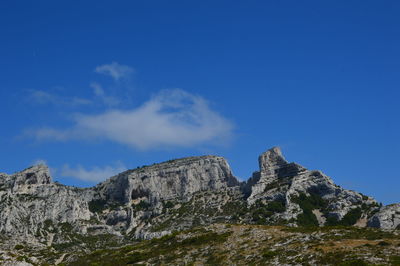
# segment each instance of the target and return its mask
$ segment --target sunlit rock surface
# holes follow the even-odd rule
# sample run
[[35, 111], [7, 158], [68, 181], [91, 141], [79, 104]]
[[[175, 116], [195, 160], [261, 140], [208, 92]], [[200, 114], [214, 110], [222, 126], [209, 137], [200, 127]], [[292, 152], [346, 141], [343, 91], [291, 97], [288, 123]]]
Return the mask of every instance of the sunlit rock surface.
[[49, 169], [44, 165], [38, 165], [11, 175], [0, 173], [0, 231], [10, 244], [22, 241], [36, 245], [49, 245], [74, 241], [81, 241], [82, 237], [107, 235], [121, 239], [148, 239], [161, 236], [174, 231], [187, 229], [200, 225], [208, 225], [216, 223], [255, 224], [282, 224], [291, 226], [312, 225], [346, 225], [367, 226], [389, 229], [399, 228], [399, 204], [382, 207], [373, 198], [340, 187], [320, 171], [310, 171], [298, 164], [286, 161], [279, 148], [275, 147], [259, 156], [259, 169], [247, 182], [239, 182], [232, 172], [226, 160], [217, 156], [203, 156], [178, 159], [125, 171], [93, 187], [85, 189], [62, 185], [51, 180]]

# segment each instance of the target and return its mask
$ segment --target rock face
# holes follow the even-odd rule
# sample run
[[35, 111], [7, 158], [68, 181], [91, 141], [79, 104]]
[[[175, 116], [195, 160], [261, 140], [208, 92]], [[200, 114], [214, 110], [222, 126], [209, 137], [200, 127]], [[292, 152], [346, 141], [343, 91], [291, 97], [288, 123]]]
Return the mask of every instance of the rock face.
[[103, 199], [109, 199], [119, 201], [123, 203], [128, 203], [132, 201], [137, 201], [141, 199], [151, 202], [157, 202], [161, 200], [166, 200], [178, 198], [187, 199], [195, 192], [207, 190], [217, 190], [228, 187], [238, 186], [239, 183], [232, 173], [228, 164], [222, 157], [212, 156], [203, 156], [201, 157], [192, 157], [174, 160], [133, 170], [129, 170], [109, 179], [95, 187]]
[[[186, 202], [190, 200], [194, 194], [204, 191], [222, 191], [239, 185], [238, 181], [233, 175], [228, 164], [222, 157], [212, 156], [203, 156], [199, 157], [192, 157], [168, 161], [163, 163], [126, 171], [98, 185], [93, 189], [96, 194], [94, 201], [99, 202], [113, 202], [114, 205], [126, 207], [110, 211], [105, 215], [99, 213], [99, 218], [107, 224], [117, 226], [119, 230], [134, 234], [137, 237], [149, 238], [170, 232], [170, 230], [158, 232], [150, 232], [151, 223], [142, 222], [150, 216], [160, 216], [165, 209], [163, 204], [168, 201], [179, 202]], [[174, 230], [180, 228], [179, 224]]]
[[0, 174], [0, 186], [8, 189], [12, 189], [14, 191], [22, 190], [28, 186], [33, 186], [47, 184], [51, 184], [51, 179], [49, 171], [47, 167], [43, 165], [38, 165], [26, 169], [21, 172], [15, 174], [11, 176], [1, 173]]
[[231, 187], [238, 187], [239, 183], [232, 173], [228, 164], [223, 158], [215, 156], [204, 156], [173, 160], [163, 163], [127, 171], [115, 176], [96, 186], [88, 189], [80, 189], [51, 182], [49, 171], [47, 167], [43, 165], [35, 166], [13, 175], [1, 174], [0, 179], [0, 231], [4, 234], [10, 236], [18, 236], [33, 243], [47, 243], [51, 237], [50, 231], [59, 231], [66, 226], [79, 233], [85, 234], [89, 231], [95, 234], [113, 234], [130, 233], [137, 237], [149, 238], [161, 235], [171, 231], [151, 232], [145, 231], [152, 225], [147, 222], [149, 216], [159, 216], [162, 212], [164, 203], [169, 200], [177, 202], [185, 202], [190, 200], [193, 194], [203, 191], [218, 191], [227, 190]]
[[330, 178], [319, 171], [310, 171], [295, 163], [289, 163], [283, 156], [279, 148], [275, 147], [262, 154], [259, 158], [260, 171], [254, 173], [252, 178], [248, 182], [248, 186], [247, 190], [250, 194], [247, 200], [250, 205], [258, 201], [267, 202], [282, 202], [287, 209], [283, 212], [271, 217], [272, 220], [277, 219], [292, 220], [297, 219], [299, 215], [306, 215], [312, 223], [318, 221], [319, 225], [339, 223], [348, 213], [352, 220], [345, 223], [355, 224], [359, 219], [366, 219], [371, 212], [378, 207], [377, 202], [372, 198], [350, 190], [346, 190], [336, 185]]
[[2, 175], [0, 181], [0, 210], [1, 214], [0, 223], [0, 232], [14, 238], [22, 238], [27, 241], [35, 243], [47, 241], [46, 237], [49, 235], [47, 230], [55, 223], [75, 223], [78, 221], [89, 220], [91, 215], [89, 211], [87, 202], [91, 198], [89, 190], [81, 189], [65, 186], [51, 182], [49, 171], [47, 167], [43, 165], [39, 165], [27, 169], [13, 175]]
[[233, 174], [224, 158], [215, 156], [190, 157], [125, 171], [93, 187], [84, 189], [62, 185], [52, 181], [47, 166], [38, 165], [12, 175], [0, 174], [0, 232], [11, 241], [24, 241], [32, 244], [47, 245], [81, 240], [83, 236], [94, 235], [111, 235], [121, 238], [150, 238], [163, 235], [173, 231], [187, 229], [197, 225], [207, 225], [215, 223], [269, 224], [306, 225], [352, 225], [365, 226], [368, 219], [368, 226], [390, 229], [397, 228], [399, 224], [399, 205], [388, 206], [381, 209], [374, 199], [353, 191], [346, 190], [336, 185], [330, 178], [319, 171], [310, 171], [295, 163], [290, 163], [285, 160], [279, 148], [272, 148], [259, 157], [259, 170], [246, 182], [240, 183]]
[[380, 211], [373, 216], [368, 222], [368, 226], [373, 227], [385, 229], [400, 229], [400, 203], [396, 204], [394, 204], [383, 207]]
[[297, 176], [306, 171], [306, 169], [301, 166], [294, 163], [288, 163], [283, 156], [280, 149], [278, 147], [274, 147], [266, 152], [259, 156], [259, 166], [260, 170], [254, 173], [247, 183], [249, 184], [248, 189], [250, 193], [248, 200], [249, 204], [253, 204], [257, 200], [262, 198], [275, 199], [280, 197], [284, 197], [281, 193], [277, 193], [271, 194], [271, 190], [270, 192], [269, 189], [272, 185], [277, 185], [278, 181], [280, 186], [287, 186], [292, 182], [293, 177]]

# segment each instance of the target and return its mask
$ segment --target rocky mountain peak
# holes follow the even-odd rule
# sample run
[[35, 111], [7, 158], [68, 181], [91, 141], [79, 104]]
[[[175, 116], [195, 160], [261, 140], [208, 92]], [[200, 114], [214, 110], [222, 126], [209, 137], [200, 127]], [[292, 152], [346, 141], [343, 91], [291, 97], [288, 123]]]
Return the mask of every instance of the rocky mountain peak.
[[11, 178], [15, 180], [14, 185], [14, 186], [23, 185], [37, 185], [48, 184], [52, 183], [49, 169], [46, 165], [42, 164], [38, 164], [38, 165], [33, 166], [22, 171], [12, 175]]
[[260, 180], [264, 183], [268, 183], [273, 182], [279, 179], [287, 177], [294, 176], [306, 169], [295, 163], [290, 163], [286, 160], [282, 154], [280, 147], [273, 147], [259, 156], [259, 168], [260, 168], [259, 172]]
[[283, 156], [280, 148], [278, 147], [273, 147], [259, 156], [259, 166], [261, 171], [267, 171], [272, 167], [278, 167], [284, 165], [288, 163], [284, 157]]

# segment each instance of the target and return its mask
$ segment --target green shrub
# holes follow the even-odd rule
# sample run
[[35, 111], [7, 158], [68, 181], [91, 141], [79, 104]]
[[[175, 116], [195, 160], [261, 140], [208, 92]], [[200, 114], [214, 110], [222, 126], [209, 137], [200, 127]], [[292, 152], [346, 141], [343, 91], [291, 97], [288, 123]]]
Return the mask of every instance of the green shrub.
[[285, 211], [286, 210], [285, 203], [282, 201], [277, 200], [275, 201], [271, 201], [266, 204], [265, 204], [260, 200], [258, 200], [251, 206], [250, 211], [253, 222], [257, 224], [266, 224], [268, 218], [275, 214], [276, 213], [280, 213]]
[[16, 250], [20, 250], [24, 248], [24, 246], [20, 244], [16, 244], [18, 245], [14, 245], [16, 246], [14, 247]]
[[327, 208], [328, 202], [322, 198], [322, 197], [315, 193], [310, 193], [309, 192], [310, 196], [308, 196], [304, 193], [301, 193], [298, 197], [294, 198], [293, 197], [293, 202], [299, 204], [300, 208], [304, 210], [309, 210], [311, 211], [315, 209], [319, 209], [324, 210]]
[[135, 204], [135, 209], [138, 210], [146, 210], [150, 208], [151, 206], [151, 204], [143, 200], [141, 200], [136, 206]]
[[319, 226], [319, 225], [318, 221], [315, 215], [309, 210], [303, 210], [303, 213], [299, 214], [297, 217], [297, 224], [300, 226], [311, 227], [315, 226]]
[[151, 258], [151, 254], [144, 252], [133, 252], [129, 254], [129, 258], [128, 259], [127, 264], [135, 264], [142, 261], [147, 260], [150, 256]]
[[331, 216], [327, 217], [327, 219], [325, 225], [330, 226], [351, 226], [355, 224], [360, 218], [362, 214], [362, 209], [360, 208], [350, 210], [341, 220], [336, 219], [338, 218], [334, 216]]
[[312, 211], [315, 209], [319, 209], [323, 212], [327, 212], [326, 211], [328, 204], [328, 202], [322, 198], [322, 197], [315, 193], [310, 192], [308, 197], [305, 193], [301, 193], [298, 197], [292, 198], [293, 202], [297, 203], [303, 211], [303, 213], [298, 215], [297, 220], [297, 224], [300, 226], [317, 226], [319, 225], [318, 221], [316, 217], [313, 213]]
[[318, 259], [317, 264], [320, 265], [338, 265], [343, 262], [346, 254], [343, 252], [329, 252], [327, 253], [326, 253]]
[[337, 217], [335, 216], [328, 216], [326, 219], [325, 225], [328, 226], [335, 226], [339, 225], [339, 221]]
[[360, 208], [356, 208], [351, 210], [344, 216], [342, 220], [339, 221], [340, 225], [350, 226], [355, 224], [360, 218], [362, 214], [362, 212]]
[[346, 261], [345, 261], [339, 264], [339, 266], [368, 266], [368, 264], [364, 261], [360, 259], [354, 259]]
[[224, 262], [224, 261], [226, 257], [227, 256], [218, 256], [218, 255], [213, 253], [213, 254], [210, 255], [206, 262], [207, 265], [227, 265]]
[[281, 213], [285, 211], [286, 209], [285, 204], [281, 201], [273, 201], [268, 203], [266, 208], [268, 211]]
[[63, 232], [71, 232], [73, 230], [73, 226], [69, 223], [68, 222], [64, 222], [59, 224], [60, 227]]
[[268, 250], [264, 250], [262, 254], [262, 256], [265, 260], [269, 260], [273, 258], [278, 255], [278, 252], [277, 251], [273, 251], [266, 249]]
[[166, 203], [165, 201], [164, 207], [167, 208], [173, 208], [174, 207], [174, 203], [171, 201], [167, 201]]
[[101, 212], [106, 209], [106, 201], [101, 199], [97, 199], [99, 200], [93, 200], [88, 203], [89, 210], [94, 213], [99, 212]]
[[394, 265], [399, 266], [400, 264], [400, 256], [392, 256], [391, 255], [390, 260], [391, 265]]

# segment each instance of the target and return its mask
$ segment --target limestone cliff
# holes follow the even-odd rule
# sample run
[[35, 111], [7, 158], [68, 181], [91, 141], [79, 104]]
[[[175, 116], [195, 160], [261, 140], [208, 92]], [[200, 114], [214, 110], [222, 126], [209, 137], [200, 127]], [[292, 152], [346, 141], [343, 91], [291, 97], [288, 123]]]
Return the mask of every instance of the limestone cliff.
[[109, 199], [125, 203], [142, 199], [150, 202], [154, 202], [178, 198], [187, 199], [195, 192], [207, 190], [217, 190], [228, 187], [238, 186], [239, 182], [233, 175], [228, 164], [222, 157], [212, 156], [203, 156], [201, 157], [192, 157], [173, 160], [124, 172], [96, 186], [94, 190], [98, 192], [103, 199]]
[[23, 171], [12, 175], [0, 174], [0, 230], [5, 236], [26, 240], [30, 242], [46, 244], [50, 241], [64, 241], [62, 230], [66, 228], [80, 234], [86, 234], [90, 232], [94, 234], [112, 234], [119, 235], [132, 232], [134, 237], [150, 237], [164, 234], [170, 231], [151, 233], [144, 230], [152, 224], [147, 221], [149, 216], [153, 217], [161, 214], [163, 209], [163, 203], [168, 200], [183, 202], [190, 200], [193, 194], [203, 191], [217, 191], [226, 189], [230, 187], [237, 187], [239, 183], [232, 173], [228, 164], [223, 158], [214, 156], [202, 156], [173, 160], [124, 172], [105, 181], [94, 187], [86, 189], [66, 186], [51, 181], [48, 168], [43, 165], [34, 166]]
[[[88, 208], [88, 202], [91, 198], [93, 193], [89, 190], [65, 186], [52, 182], [50, 176], [48, 168], [43, 165], [38, 165], [12, 175], [4, 175], [0, 177], [0, 232], [7, 236], [18, 239], [21, 238], [33, 243], [46, 242], [50, 240], [48, 230], [51, 224], [56, 223], [75, 223], [78, 221], [86, 221], [90, 219], [91, 214]], [[82, 232], [82, 228], [77, 227], [76, 230]]]
[[122, 239], [150, 238], [199, 225], [208, 225], [216, 223], [255, 224], [284, 224], [292, 226], [313, 225], [349, 225], [378, 227], [386, 229], [394, 229], [399, 227], [399, 204], [382, 208], [373, 198], [337, 186], [329, 177], [319, 171], [310, 171], [295, 163], [288, 163], [278, 148], [273, 148], [259, 156], [259, 170], [246, 182], [238, 182], [225, 159], [217, 156], [203, 156], [178, 159], [125, 171], [93, 187], [84, 189], [62, 185], [52, 181], [47, 166], [38, 165], [12, 175], [0, 174], [0, 232], [11, 243], [22, 241], [36, 245], [51, 245], [55, 243], [81, 243], [86, 236], [109, 235]]

